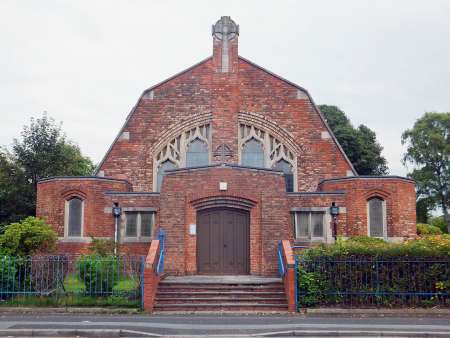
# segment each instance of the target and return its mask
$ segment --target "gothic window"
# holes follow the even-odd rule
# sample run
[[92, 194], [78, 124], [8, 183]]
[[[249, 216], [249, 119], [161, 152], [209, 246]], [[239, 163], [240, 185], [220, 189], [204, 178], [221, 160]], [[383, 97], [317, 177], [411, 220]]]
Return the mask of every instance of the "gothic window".
[[286, 189], [287, 192], [293, 192], [294, 186], [294, 178], [292, 165], [288, 162], [286, 160], [282, 159], [275, 163], [273, 167], [273, 169], [279, 170], [283, 172], [284, 174]]
[[296, 212], [294, 216], [295, 228], [295, 233], [296, 239], [309, 241], [313, 240], [324, 240], [324, 212], [311, 212]]
[[296, 174], [297, 160], [292, 151], [276, 137], [272, 135], [268, 132], [252, 125], [240, 123], [239, 128], [239, 138], [240, 164], [246, 166], [269, 168], [280, 170], [285, 174], [286, 189], [289, 193], [296, 189]]
[[154, 172], [155, 172], [153, 185], [155, 191], [160, 191], [162, 180], [166, 170], [180, 168], [199, 166], [204, 166], [210, 164], [210, 142], [211, 133], [209, 123], [191, 128], [182, 132], [161, 147], [154, 157]]
[[197, 138], [188, 145], [186, 156], [186, 167], [204, 166], [209, 164], [209, 156], [207, 143]]
[[387, 237], [386, 223], [385, 201], [379, 197], [375, 197], [368, 200], [368, 218], [369, 236], [374, 237]]
[[65, 237], [82, 237], [83, 217], [83, 211], [84, 203], [82, 199], [78, 197], [73, 197], [66, 201], [65, 213]]
[[241, 164], [245, 166], [255, 167], [259, 167], [263, 168], [265, 166], [264, 151], [262, 143], [253, 138], [246, 142], [243, 146], [242, 151], [242, 157]]
[[163, 179], [164, 176], [166, 171], [169, 170], [176, 169], [177, 167], [177, 165], [171, 161], [169, 160], [165, 160], [167, 161], [162, 162], [159, 167], [158, 169], [157, 178], [157, 191], [160, 191]]

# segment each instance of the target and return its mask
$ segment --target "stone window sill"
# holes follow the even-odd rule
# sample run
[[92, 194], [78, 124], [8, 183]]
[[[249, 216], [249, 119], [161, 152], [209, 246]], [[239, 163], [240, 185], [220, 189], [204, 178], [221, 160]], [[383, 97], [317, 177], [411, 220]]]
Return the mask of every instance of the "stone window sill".
[[121, 243], [148, 243], [152, 241], [152, 237], [126, 237], [128, 238], [123, 238], [121, 241]]

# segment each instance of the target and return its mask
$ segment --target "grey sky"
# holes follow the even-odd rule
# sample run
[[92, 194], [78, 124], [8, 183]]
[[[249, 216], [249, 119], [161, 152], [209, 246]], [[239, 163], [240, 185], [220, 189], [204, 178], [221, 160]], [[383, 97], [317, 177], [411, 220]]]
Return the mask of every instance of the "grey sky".
[[450, 1], [361, 1], [230, 1], [84, 1], [42, 0], [38, 1], [0, 0], [0, 105], [1, 123], [0, 146], [9, 146], [32, 116], [39, 116], [44, 111], [62, 123], [67, 136], [79, 144], [84, 154], [99, 162], [116, 135], [142, 91], [212, 54], [211, 25], [222, 15], [230, 15], [240, 26], [239, 54], [244, 57], [308, 89], [317, 104], [336, 104], [344, 110], [355, 125], [363, 123], [375, 130], [382, 145], [392, 173], [404, 175], [406, 171], [399, 161], [404, 150], [400, 142], [401, 133], [426, 111], [450, 111]]

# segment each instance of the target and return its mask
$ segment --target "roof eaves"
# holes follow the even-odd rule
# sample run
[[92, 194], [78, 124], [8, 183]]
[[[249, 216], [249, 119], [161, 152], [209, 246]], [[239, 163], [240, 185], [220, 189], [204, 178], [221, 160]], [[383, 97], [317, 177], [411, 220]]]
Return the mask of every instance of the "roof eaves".
[[127, 116], [125, 121], [119, 131], [114, 140], [103, 157], [101, 161], [96, 168], [93, 175], [97, 175], [102, 165], [103, 165], [111, 151], [114, 145], [117, 142], [135, 111], [139, 103], [144, 95], [150, 91], [155, 89], [160, 86], [191, 70], [200, 65], [212, 59], [212, 56], [210, 56], [201, 61], [166, 79], [160, 82], [155, 85], [144, 90], [139, 97], [139, 98]]

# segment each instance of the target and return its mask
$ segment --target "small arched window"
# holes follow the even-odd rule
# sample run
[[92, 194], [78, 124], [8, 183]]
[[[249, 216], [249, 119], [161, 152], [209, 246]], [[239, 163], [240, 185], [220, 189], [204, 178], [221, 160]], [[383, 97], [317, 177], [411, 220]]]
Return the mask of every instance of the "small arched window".
[[209, 164], [209, 156], [207, 143], [197, 138], [189, 144], [186, 154], [186, 167], [191, 167], [204, 166]]
[[368, 200], [368, 220], [369, 236], [374, 237], [387, 237], [386, 224], [386, 217], [385, 202], [382, 198], [374, 197]]
[[160, 191], [163, 179], [164, 176], [166, 171], [169, 170], [175, 169], [178, 167], [174, 163], [168, 160], [166, 160], [159, 166], [157, 176], [157, 189], [158, 193]]
[[73, 197], [66, 201], [66, 229], [65, 233], [66, 237], [82, 237], [83, 219], [83, 207], [84, 203], [82, 199], [78, 197]]
[[265, 165], [264, 151], [262, 143], [253, 138], [252, 138], [243, 145], [242, 151], [242, 155], [241, 164], [244, 166], [255, 167], [259, 167], [263, 168]]
[[293, 192], [294, 190], [294, 177], [293, 173], [292, 166], [290, 163], [283, 159], [280, 159], [273, 167], [273, 169], [279, 170], [283, 172], [284, 174], [286, 189], [287, 192]]

